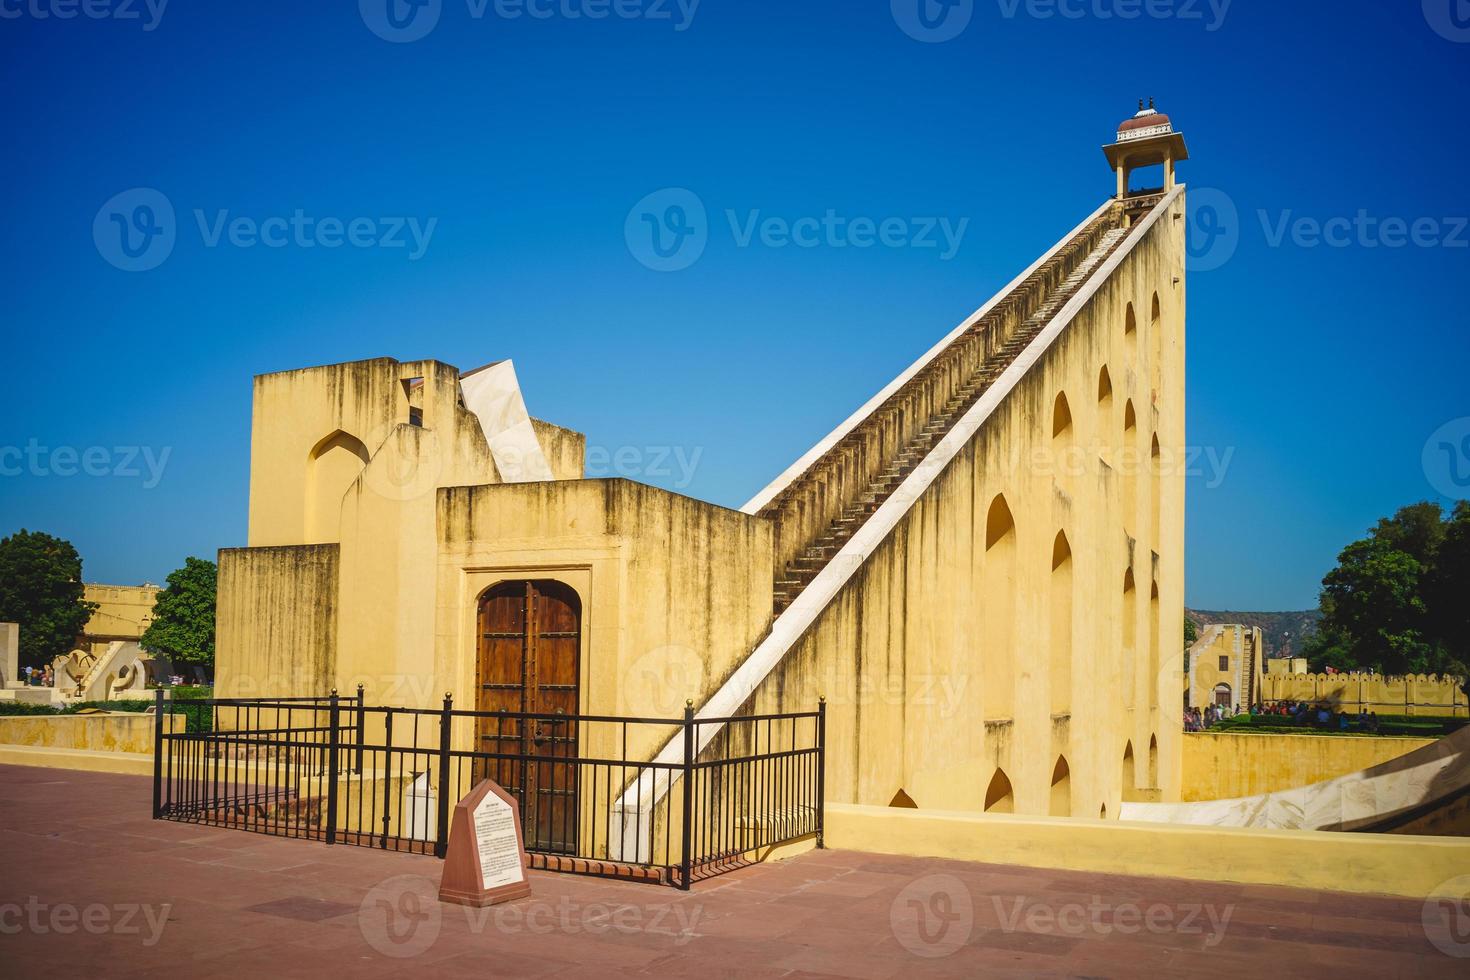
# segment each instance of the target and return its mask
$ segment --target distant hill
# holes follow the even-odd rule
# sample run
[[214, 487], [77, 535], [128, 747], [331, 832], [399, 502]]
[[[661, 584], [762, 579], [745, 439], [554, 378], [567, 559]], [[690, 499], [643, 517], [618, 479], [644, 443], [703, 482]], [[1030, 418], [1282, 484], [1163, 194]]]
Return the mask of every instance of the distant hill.
[[1301, 656], [1303, 641], [1314, 632], [1321, 617], [1320, 610], [1289, 612], [1253, 612], [1200, 610], [1186, 609], [1186, 615], [1200, 626], [1223, 624], [1239, 624], [1260, 628], [1265, 639], [1268, 658], [1291, 656]]

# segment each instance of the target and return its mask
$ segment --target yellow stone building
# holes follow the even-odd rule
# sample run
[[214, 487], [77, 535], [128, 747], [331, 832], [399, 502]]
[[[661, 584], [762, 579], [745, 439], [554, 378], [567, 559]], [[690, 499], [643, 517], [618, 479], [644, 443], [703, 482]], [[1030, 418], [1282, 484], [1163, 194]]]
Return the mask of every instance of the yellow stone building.
[[99, 584], [84, 584], [84, 601], [96, 604], [78, 644], [79, 648], [98, 655], [105, 653], [111, 643], [117, 641], [138, 641], [152, 621], [153, 609], [160, 591], [158, 587], [146, 584], [141, 586], [122, 586]]
[[1209, 706], [1245, 710], [1262, 700], [1264, 668], [1264, 653], [1263, 636], [1260, 628], [1229, 624], [1207, 626], [1189, 650], [1189, 670], [1186, 691], [1187, 707], [1202, 709]]
[[[263, 375], [254, 380], [248, 547], [220, 552], [217, 689], [219, 696], [306, 695], [363, 685], [369, 703], [432, 707], [450, 690], [458, 707], [670, 716], [690, 698], [702, 718], [828, 705], [826, 799], [838, 803], [1056, 815], [1116, 816], [1122, 801], [1180, 799], [1184, 509], [1185, 191], [1173, 174], [1188, 152], [1168, 117], [1148, 109], [1124, 123], [1107, 153], [1119, 172], [1118, 191], [737, 511], [623, 479], [583, 479], [584, 437], [528, 415], [509, 361], [466, 372], [441, 362], [379, 359]], [[486, 651], [509, 637], [524, 660], [516, 678], [491, 677]], [[1164, 187], [1130, 190], [1131, 169], [1164, 163]], [[680, 747], [651, 740], [629, 753], [668, 758]], [[629, 789], [624, 808], [648, 807], [653, 785]], [[720, 736], [720, 723], [699, 727], [700, 752]]]

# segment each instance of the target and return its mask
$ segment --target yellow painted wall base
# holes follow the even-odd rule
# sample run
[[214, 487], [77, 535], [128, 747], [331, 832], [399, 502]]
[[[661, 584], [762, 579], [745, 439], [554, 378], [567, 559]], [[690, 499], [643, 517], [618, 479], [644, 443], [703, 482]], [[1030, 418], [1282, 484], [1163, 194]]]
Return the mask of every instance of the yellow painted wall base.
[[0, 744], [0, 765], [18, 765], [142, 776], [151, 776], [153, 772], [153, 755], [149, 754], [109, 751], [98, 751]]
[[1470, 872], [1470, 839], [1349, 834], [1177, 826], [1075, 819], [946, 812], [829, 804], [825, 816], [826, 845], [832, 848], [1098, 873], [1263, 884], [1307, 889], [1424, 898], [1448, 880]]
[[1300, 734], [1234, 734], [1205, 732], [1185, 734], [1183, 742], [1183, 773], [1182, 798], [1184, 802], [1239, 798], [1301, 787], [1347, 775], [1395, 759], [1433, 743], [1433, 739], [1406, 737], [1354, 737]]
[[[14, 745], [90, 751], [152, 754], [154, 738], [154, 715], [126, 712], [100, 714], [0, 716], [0, 745]], [[182, 732], [187, 721], [182, 714], [166, 715], [170, 732]]]

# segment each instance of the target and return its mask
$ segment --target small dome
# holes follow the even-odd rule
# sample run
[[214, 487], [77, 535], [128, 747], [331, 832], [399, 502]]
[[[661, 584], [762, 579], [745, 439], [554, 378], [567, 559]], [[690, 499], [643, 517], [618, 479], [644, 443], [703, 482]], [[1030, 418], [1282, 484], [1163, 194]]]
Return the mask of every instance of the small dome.
[[1170, 117], [1153, 109], [1145, 109], [1133, 117], [1121, 123], [1118, 128], [1119, 133], [1124, 133], [1144, 129], [1149, 129], [1161, 126], [1168, 126], [1172, 128]]

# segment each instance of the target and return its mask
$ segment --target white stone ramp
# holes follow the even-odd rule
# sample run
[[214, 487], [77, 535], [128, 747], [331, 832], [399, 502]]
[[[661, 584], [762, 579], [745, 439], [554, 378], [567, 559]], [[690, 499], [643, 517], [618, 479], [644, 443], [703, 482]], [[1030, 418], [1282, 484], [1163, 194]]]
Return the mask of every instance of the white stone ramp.
[[512, 361], [504, 360], [461, 374], [460, 384], [465, 406], [477, 417], [502, 480], [507, 483], [543, 482], [555, 480], [553, 473], [537, 437], [525, 403]]
[[[1187, 825], [1292, 830], [1356, 831], [1388, 831], [1441, 809], [1470, 794], [1470, 725], [1432, 744], [1376, 766], [1316, 784], [1247, 797], [1187, 803], [1123, 803], [1120, 813], [1121, 820]], [[1330, 738], [1343, 736], [1323, 735], [1310, 737]]]

